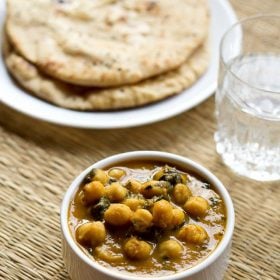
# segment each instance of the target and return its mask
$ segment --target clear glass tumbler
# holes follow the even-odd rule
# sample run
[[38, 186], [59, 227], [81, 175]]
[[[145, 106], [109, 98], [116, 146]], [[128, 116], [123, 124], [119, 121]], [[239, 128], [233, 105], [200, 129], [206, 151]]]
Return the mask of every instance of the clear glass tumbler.
[[246, 19], [236, 24], [228, 30], [221, 41], [220, 52], [220, 69], [218, 87], [216, 94], [216, 106], [217, 130], [215, 134], [216, 148], [226, 165], [239, 174], [260, 181], [269, 181], [280, 180], [280, 16], [274, 15], [263, 15]]

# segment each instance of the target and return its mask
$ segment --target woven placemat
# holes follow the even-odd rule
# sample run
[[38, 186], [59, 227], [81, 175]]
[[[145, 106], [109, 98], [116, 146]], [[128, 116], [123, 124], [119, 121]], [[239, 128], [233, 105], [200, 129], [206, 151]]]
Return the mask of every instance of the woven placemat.
[[[215, 130], [214, 109], [214, 100], [211, 98], [194, 109], [175, 118], [155, 124], [138, 128], [106, 131], [94, 130], [83, 130], [59, 127], [26, 117], [0, 104], [0, 271], [0, 279], [69, 279], [64, 267], [61, 255], [59, 216], [59, 208], [63, 195], [73, 178], [93, 162], [113, 154], [134, 150], [159, 150], [176, 153], [190, 158], [204, 165], [216, 174], [228, 188], [233, 199], [236, 211], [236, 224], [230, 264], [225, 279], [280, 279], [280, 188], [279, 183], [257, 183], [237, 176], [224, 166], [215, 152], [213, 134]], [[280, 0], [271, 1], [253, 0], [248, 1], [234, 0], [233, 5], [240, 16], [266, 11], [280, 11]]]

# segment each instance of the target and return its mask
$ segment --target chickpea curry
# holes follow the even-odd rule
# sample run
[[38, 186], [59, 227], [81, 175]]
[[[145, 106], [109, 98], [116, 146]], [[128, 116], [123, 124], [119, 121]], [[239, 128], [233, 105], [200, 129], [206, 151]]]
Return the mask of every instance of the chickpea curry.
[[220, 197], [207, 182], [195, 175], [182, 171], [178, 167], [168, 166], [163, 163], [146, 161], [147, 162], [131, 162], [123, 163], [105, 170], [93, 169], [84, 180], [70, 205], [69, 212], [69, 226], [74, 238], [88, 256], [104, 266], [113, 269], [126, 273], [138, 274], [142, 276], [161, 276], [170, 274], [193, 267], [204, 259], [217, 247], [223, 236], [226, 224], [226, 212], [224, 203]]

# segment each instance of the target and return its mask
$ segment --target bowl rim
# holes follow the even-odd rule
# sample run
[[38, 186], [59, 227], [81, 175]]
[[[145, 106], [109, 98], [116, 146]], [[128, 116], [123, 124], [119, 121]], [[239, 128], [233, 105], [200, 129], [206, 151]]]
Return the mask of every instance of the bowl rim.
[[[153, 280], [177, 280], [192, 276], [208, 267], [224, 253], [231, 242], [234, 228], [235, 217], [233, 204], [230, 196], [227, 190], [221, 181], [210, 171], [201, 165], [188, 158], [176, 154], [158, 151], [133, 151], [114, 155], [113, 155], [94, 163], [79, 174], [70, 185], [65, 194], [61, 205], [60, 218], [61, 232], [68, 245], [78, 258], [84, 262], [94, 270], [96, 270], [105, 275], [114, 278], [125, 280], [142, 280], [146, 279]], [[68, 224], [68, 211], [70, 203], [82, 181], [84, 178], [92, 168], [102, 168], [112, 166], [112, 164], [133, 160], [146, 160], [165, 161], [170, 164], [174, 164], [186, 169], [194, 172], [211, 183], [222, 198], [226, 206], [227, 218], [225, 233], [221, 241], [213, 252], [206, 258], [193, 267], [165, 276], [156, 276], [148, 277], [134, 276], [130, 274], [126, 274], [115, 270], [111, 270], [95, 262], [86, 255], [74, 240], [71, 234]]]

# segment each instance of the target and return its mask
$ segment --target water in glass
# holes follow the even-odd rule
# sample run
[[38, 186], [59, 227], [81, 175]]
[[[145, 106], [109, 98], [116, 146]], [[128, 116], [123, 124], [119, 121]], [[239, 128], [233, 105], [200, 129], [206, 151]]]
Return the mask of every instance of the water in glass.
[[280, 56], [271, 54], [262, 55], [254, 54], [237, 57], [226, 66], [222, 66], [219, 85], [216, 95], [216, 114], [218, 123], [218, 127], [215, 137], [217, 151], [222, 157], [225, 163], [238, 173], [254, 179], [263, 181], [276, 180], [280, 180]]

